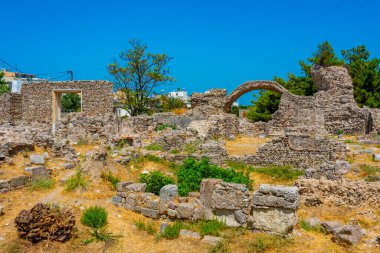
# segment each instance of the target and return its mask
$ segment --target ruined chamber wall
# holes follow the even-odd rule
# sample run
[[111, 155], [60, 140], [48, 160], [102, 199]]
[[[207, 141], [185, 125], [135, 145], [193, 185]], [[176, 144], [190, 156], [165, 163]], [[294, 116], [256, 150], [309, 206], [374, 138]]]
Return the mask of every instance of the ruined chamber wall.
[[22, 106], [21, 95], [17, 93], [6, 93], [0, 96], [0, 122], [13, 122], [21, 119], [22, 110]]
[[291, 165], [297, 168], [305, 169], [310, 167], [314, 167], [326, 161], [344, 160], [346, 156], [346, 145], [340, 142], [323, 138], [317, 138], [306, 135], [296, 134], [298, 135], [287, 135], [276, 138], [259, 148], [255, 155], [250, 155], [239, 158], [241, 160], [246, 163], [260, 166], [275, 165], [281, 166], [286, 165]]
[[82, 113], [83, 113], [89, 116], [95, 116], [99, 114], [113, 113], [113, 83], [106, 81], [69, 81], [67, 82], [50, 82], [32, 83], [23, 85], [21, 89], [23, 109], [22, 115], [22, 119], [28, 122], [38, 121], [39, 122], [52, 122], [53, 98], [53, 90], [68, 90], [73, 89], [82, 91]]

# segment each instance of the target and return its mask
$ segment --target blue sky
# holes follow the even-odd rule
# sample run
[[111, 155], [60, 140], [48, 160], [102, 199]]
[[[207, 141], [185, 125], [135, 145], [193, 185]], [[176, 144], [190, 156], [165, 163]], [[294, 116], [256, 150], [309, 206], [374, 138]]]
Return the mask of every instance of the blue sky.
[[[288, 72], [300, 73], [298, 61], [311, 55], [321, 41], [328, 40], [337, 52], [364, 43], [373, 56], [380, 57], [380, 1], [323, 0], [315, 1], [231, 1], [218, 0], [170, 1], [109, 1], [71, 1], [32, 1], [2, 0], [0, 9], [2, 37], [0, 41], [0, 57], [25, 72], [36, 73], [46, 73], [73, 70], [76, 79], [104, 79], [112, 81], [112, 77], [106, 72], [106, 66], [118, 56], [119, 52], [127, 47], [129, 38], [143, 39], [152, 52], [166, 53], [174, 58], [171, 66], [172, 74], [178, 81], [171, 86], [162, 87], [168, 91], [179, 87], [201, 92], [209, 88], [225, 88], [230, 91], [247, 80], [256, 80], [271, 79], [275, 76], [285, 77]], [[252, 93], [240, 99], [240, 103], [247, 104], [251, 100]], [[1, 62], [0, 67], [5, 67]]]

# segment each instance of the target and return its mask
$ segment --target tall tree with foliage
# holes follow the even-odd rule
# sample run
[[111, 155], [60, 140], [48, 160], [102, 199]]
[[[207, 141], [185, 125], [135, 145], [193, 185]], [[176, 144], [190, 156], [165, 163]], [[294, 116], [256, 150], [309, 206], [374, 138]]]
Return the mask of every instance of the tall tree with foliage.
[[61, 100], [62, 108], [62, 112], [80, 112], [81, 110], [81, 97], [79, 94], [73, 93], [66, 93], [68, 94], [63, 94]]
[[[341, 60], [339, 60], [329, 42], [325, 41], [317, 47], [317, 50], [312, 57], [307, 58], [306, 62], [301, 60], [299, 63], [302, 70], [302, 76], [297, 76], [292, 73], [288, 73], [288, 81], [278, 77], [274, 77], [274, 80], [291, 92], [297, 95], [312, 96], [317, 91], [317, 87], [314, 84], [311, 77], [310, 71], [313, 65], [331, 66], [336, 65], [342, 65], [345, 63]], [[247, 118], [253, 121], [262, 121], [266, 122], [271, 120], [273, 113], [277, 111], [280, 102], [281, 94], [271, 91], [267, 91], [261, 90], [258, 97], [256, 94], [254, 96], [256, 100], [252, 101], [253, 106], [248, 109]]]
[[115, 79], [117, 88], [125, 94], [122, 97], [124, 101], [120, 101], [131, 116], [134, 116], [149, 112], [150, 97], [154, 89], [163, 84], [173, 82], [174, 78], [170, 76], [170, 70], [168, 66], [172, 59], [172, 57], [170, 57], [165, 54], [153, 54], [147, 51], [147, 46], [138, 40], [130, 40], [129, 43], [131, 48], [120, 53], [119, 57], [122, 63], [115, 62], [108, 65], [108, 71]]
[[348, 50], [342, 50], [342, 55], [348, 67], [349, 72], [353, 80], [354, 90], [354, 94], [356, 102], [361, 106], [380, 108], [380, 59], [374, 58], [370, 60], [370, 54], [364, 45], [361, 45]]
[[0, 95], [1, 95], [10, 91], [9, 86], [5, 81], [4, 78], [4, 72], [0, 71]]

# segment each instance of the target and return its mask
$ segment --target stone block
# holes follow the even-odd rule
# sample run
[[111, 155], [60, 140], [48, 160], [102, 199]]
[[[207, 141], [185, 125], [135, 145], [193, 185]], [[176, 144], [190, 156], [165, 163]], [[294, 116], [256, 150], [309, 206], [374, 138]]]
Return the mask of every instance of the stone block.
[[245, 185], [241, 184], [221, 182], [216, 184], [214, 190], [212, 194], [211, 209], [232, 210], [236, 210], [248, 207], [249, 197], [249, 193], [246, 188]]
[[149, 208], [140, 207], [140, 211], [141, 215], [142, 215], [146, 217], [153, 218], [158, 218], [159, 213], [158, 210], [148, 209]]
[[161, 188], [160, 193], [160, 213], [164, 213], [166, 212], [168, 207], [167, 208], [168, 202], [169, 202], [175, 199], [178, 195], [178, 186], [176, 185], [170, 184], [172, 185], [167, 185]]
[[145, 183], [134, 183], [130, 184], [125, 187], [127, 191], [138, 192], [145, 192], [146, 188], [147, 188], [147, 184]]
[[378, 162], [379, 160], [380, 162], [380, 154], [373, 154], [373, 160]]
[[40, 166], [36, 167], [26, 167], [25, 170], [26, 172], [31, 173], [31, 177], [32, 181], [41, 178], [47, 178], [49, 177], [49, 173], [45, 166]]
[[183, 229], [181, 229], [180, 232], [180, 237], [184, 238], [197, 239], [201, 239], [201, 237], [199, 233]]
[[332, 240], [337, 243], [343, 246], [351, 246], [356, 244], [359, 243], [363, 236], [363, 232], [359, 225], [345, 225], [337, 228], [333, 235]]
[[242, 225], [236, 220], [235, 211], [233, 210], [223, 210], [217, 209], [216, 211], [215, 209], [213, 213], [214, 215], [212, 219], [216, 219], [220, 221], [225, 223], [227, 227], [238, 227]]
[[72, 169], [76, 167], [77, 166], [73, 163], [61, 163], [63, 164], [59, 164], [65, 169]]
[[191, 219], [193, 214], [194, 206], [193, 204], [187, 203], [180, 203], [177, 208], [176, 210], [176, 214], [177, 218], [182, 219]]
[[252, 221], [252, 227], [257, 230], [259, 230], [282, 234], [291, 232], [293, 228], [297, 223], [297, 217], [295, 211], [291, 209], [277, 208], [253, 208], [252, 211], [253, 220]]
[[165, 229], [170, 225], [166, 222], [162, 222], [161, 224], [160, 222], [160, 232], [161, 234], [164, 233]]
[[17, 188], [25, 186], [29, 181], [30, 178], [27, 176], [17, 176], [19, 177], [12, 178], [10, 181], [10, 188]]
[[116, 185], [116, 190], [119, 192], [123, 192], [127, 190], [127, 186], [133, 184], [133, 182], [118, 182]]
[[224, 181], [220, 179], [204, 179], [201, 181], [200, 192], [200, 199], [202, 204], [204, 208], [209, 209], [211, 209], [212, 195], [216, 184], [217, 184]]
[[253, 199], [252, 203], [253, 207], [258, 208], [262, 207], [265, 208], [271, 207], [291, 209], [293, 210], [297, 209], [300, 203], [300, 198], [299, 191], [297, 187], [282, 186], [274, 186], [265, 184], [261, 184], [259, 189], [253, 195]]
[[45, 163], [45, 159], [44, 156], [40, 155], [30, 155], [30, 160], [31, 164], [42, 165], [46, 164]]
[[223, 240], [223, 238], [221, 237], [217, 237], [213, 236], [205, 235], [202, 240], [202, 243], [205, 243], [211, 246], [215, 246]]
[[112, 203], [116, 205], [123, 203], [122, 202], [122, 200], [123, 198], [119, 196], [113, 196], [111, 200]]

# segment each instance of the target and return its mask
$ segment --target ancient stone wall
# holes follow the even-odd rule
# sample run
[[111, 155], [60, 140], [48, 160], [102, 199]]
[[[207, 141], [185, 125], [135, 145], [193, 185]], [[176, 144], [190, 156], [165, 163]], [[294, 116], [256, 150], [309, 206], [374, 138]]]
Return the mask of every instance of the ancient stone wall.
[[113, 84], [106, 81], [69, 81], [67, 82], [48, 82], [32, 83], [23, 85], [21, 89], [23, 109], [22, 119], [29, 122], [37, 121], [40, 122], [52, 122], [53, 100], [53, 95], [54, 91], [75, 90], [80, 90], [82, 95], [82, 112], [89, 116], [95, 116], [101, 114], [113, 113]]
[[371, 127], [368, 127], [373, 131], [380, 133], [380, 109], [376, 108], [371, 108], [370, 111], [370, 123]]
[[215, 114], [219, 113], [219, 114], [223, 112], [226, 101], [226, 97], [227, 91], [224, 89], [214, 89], [204, 93], [193, 93], [191, 96], [191, 103], [192, 109], [198, 111], [197, 113], [202, 114]]
[[274, 139], [258, 149], [257, 153], [254, 155], [248, 155], [240, 158], [244, 163], [262, 166], [273, 165], [291, 165], [296, 168], [300, 168], [304, 169], [311, 167], [319, 166], [323, 162], [327, 161], [344, 160], [346, 155], [346, 148], [343, 143], [323, 138], [318, 138], [307, 135], [292, 135], [288, 135], [282, 136]]
[[21, 95], [17, 93], [6, 93], [0, 96], [0, 122], [13, 122], [21, 119], [22, 108]]

